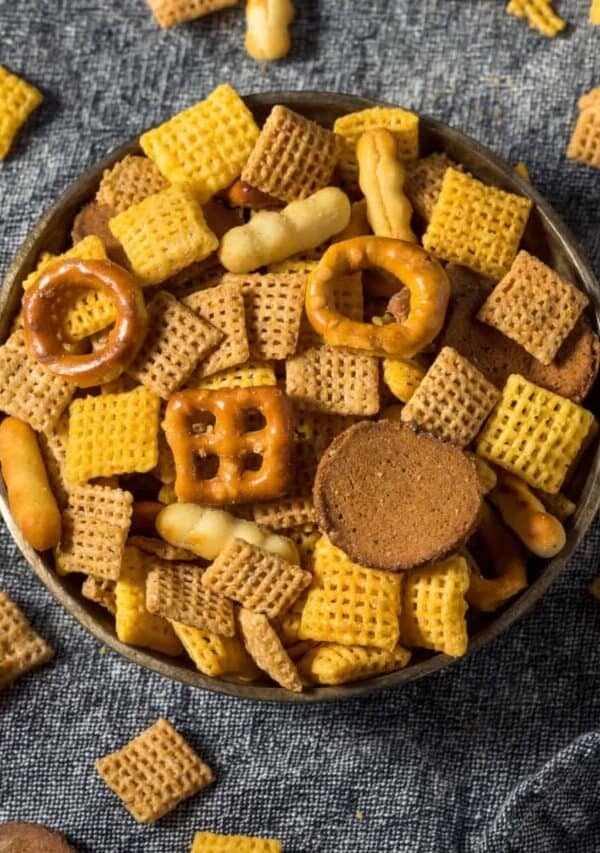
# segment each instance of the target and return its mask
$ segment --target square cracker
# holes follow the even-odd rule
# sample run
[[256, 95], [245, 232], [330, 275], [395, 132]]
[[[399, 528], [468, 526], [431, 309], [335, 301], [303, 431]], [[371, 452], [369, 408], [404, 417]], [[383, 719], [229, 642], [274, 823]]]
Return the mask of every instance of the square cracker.
[[105, 783], [122, 801], [129, 812], [137, 821], [147, 823], [154, 822], [173, 809], [183, 800], [195, 794], [213, 781], [212, 771], [198, 756], [184, 739], [166, 719], [160, 719], [123, 748], [96, 761], [95, 766]]
[[499, 279], [507, 273], [515, 257], [527, 223], [532, 204], [531, 200], [487, 185], [472, 177], [453, 168], [448, 168], [445, 172], [438, 200], [433, 209], [428, 227], [423, 238], [423, 248], [444, 260], [457, 262], [489, 278]]
[[276, 840], [237, 835], [223, 835], [210, 832], [197, 832], [194, 838], [190, 853], [282, 853], [282, 843]]
[[40, 104], [43, 99], [41, 92], [29, 83], [12, 74], [5, 68], [0, 65], [0, 161], [6, 157], [16, 135], [34, 109]]
[[223, 333], [224, 339], [200, 364], [187, 383], [192, 387], [197, 386], [202, 378], [245, 363], [249, 358], [249, 348], [245, 317], [244, 300], [241, 282], [231, 280], [213, 287], [191, 294], [183, 300], [185, 304]]
[[543, 364], [548, 365], [553, 361], [562, 344], [572, 330], [588, 302], [586, 295], [566, 281], [541, 261], [525, 251], [520, 251], [509, 271], [487, 298], [477, 314], [477, 319], [494, 327], [520, 345]]
[[30, 356], [26, 348], [23, 329], [14, 332], [0, 348], [0, 410], [26, 422], [36, 431], [51, 429], [57, 422], [73, 396], [75, 386], [45, 369], [42, 365]]
[[99, 204], [108, 207], [115, 215], [142, 201], [148, 197], [168, 187], [168, 182], [162, 175], [152, 160], [146, 157], [134, 155], [129, 155], [116, 163], [111, 169], [105, 170], [96, 195], [96, 200]]
[[169, 293], [162, 291], [154, 296], [148, 305], [148, 328], [142, 348], [126, 372], [163, 399], [168, 399], [172, 393], [183, 385], [191, 375], [201, 359], [215, 347], [223, 337], [221, 332]]
[[287, 202], [305, 198], [329, 184], [338, 156], [341, 141], [335, 134], [314, 122], [280, 105], [275, 105], [269, 115], [241, 175], [242, 180], [263, 192]]
[[310, 348], [286, 362], [286, 392], [297, 408], [317, 412], [344, 415], [374, 415], [379, 409], [379, 375], [377, 358], [327, 346]]
[[422, 380], [402, 410], [401, 420], [433, 433], [439, 438], [464, 447], [474, 439], [499, 397], [499, 392], [474, 365], [450, 347], [444, 347], [440, 352]]
[[302, 683], [296, 668], [283, 646], [275, 630], [265, 615], [241, 608], [239, 612], [239, 627], [246, 649], [259, 668], [268, 674], [272, 680], [289, 690], [296, 692], [302, 692]]
[[567, 150], [567, 156], [571, 159], [577, 160], [589, 166], [600, 169], [600, 98], [598, 103], [581, 110]]
[[50, 660], [54, 654], [53, 649], [33, 629], [20, 609], [5, 593], [0, 590], [0, 689], [5, 687], [20, 676]]

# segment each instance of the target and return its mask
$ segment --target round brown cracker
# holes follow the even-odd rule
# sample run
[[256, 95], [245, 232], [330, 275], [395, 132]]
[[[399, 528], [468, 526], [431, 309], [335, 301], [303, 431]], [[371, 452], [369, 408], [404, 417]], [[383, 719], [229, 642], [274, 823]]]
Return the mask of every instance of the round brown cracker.
[[0, 825], [0, 853], [76, 853], [75, 848], [68, 844], [63, 835], [38, 824], [23, 822], [11, 822]]
[[336, 438], [322, 457], [316, 476], [313, 497], [320, 527], [334, 544], [360, 565], [394, 571], [405, 570], [429, 561], [439, 559], [462, 544], [476, 525], [481, 500], [476, 472], [472, 461], [457, 447], [397, 423], [381, 421], [357, 423]]

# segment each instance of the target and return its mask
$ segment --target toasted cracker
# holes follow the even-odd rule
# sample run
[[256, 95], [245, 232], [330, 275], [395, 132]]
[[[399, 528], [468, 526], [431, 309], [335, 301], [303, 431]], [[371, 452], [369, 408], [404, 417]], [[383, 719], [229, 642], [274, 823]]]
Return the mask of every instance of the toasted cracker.
[[203, 378], [213, 374], [247, 362], [249, 358], [249, 346], [245, 318], [244, 300], [241, 282], [228, 281], [211, 288], [193, 293], [183, 300], [185, 304], [225, 335], [220, 344], [205, 358], [187, 382], [192, 388]]
[[50, 660], [54, 656], [54, 651], [46, 641], [31, 627], [22, 611], [5, 593], [0, 590], [0, 689], [5, 687], [20, 676]]
[[258, 667], [268, 674], [275, 682], [289, 690], [296, 692], [302, 692], [302, 684], [296, 668], [283, 646], [276, 632], [265, 615], [242, 608], [239, 613], [239, 626], [246, 648]]
[[99, 205], [104, 205], [112, 210], [114, 215], [122, 212], [130, 207], [139, 203], [148, 197], [168, 187], [168, 181], [163, 177], [153, 161], [146, 157], [135, 155], [127, 155], [110, 169], [105, 170], [95, 197]]
[[378, 361], [372, 357], [326, 346], [311, 348], [287, 361], [286, 366], [286, 391], [294, 403], [298, 408], [317, 412], [344, 415], [373, 415], [379, 410]]

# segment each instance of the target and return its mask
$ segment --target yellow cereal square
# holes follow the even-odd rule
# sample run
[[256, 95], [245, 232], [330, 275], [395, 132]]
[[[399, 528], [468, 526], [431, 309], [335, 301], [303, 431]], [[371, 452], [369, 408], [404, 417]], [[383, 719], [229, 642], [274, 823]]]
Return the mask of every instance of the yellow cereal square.
[[66, 475], [69, 482], [81, 483], [93, 478], [136, 472], [147, 472], [156, 466], [158, 459], [159, 397], [144, 387], [140, 386], [128, 392], [78, 398], [70, 405], [69, 432], [66, 456]]
[[272, 362], [255, 360], [250, 360], [244, 364], [225, 370], [221, 371], [199, 380], [196, 387], [213, 390], [224, 388], [242, 388], [268, 386], [275, 386], [277, 381]]
[[207, 201], [213, 194], [226, 187], [240, 175], [259, 135], [259, 130], [250, 112], [236, 92], [227, 84], [218, 87], [204, 100], [177, 115], [158, 127], [142, 135], [140, 144], [145, 153], [154, 161], [164, 176], [173, 184], [186, 185], [192, 190], [201, 203]]
[[543, 35], [547, 37], [553, 37], [566, 28], [567, 23], [556, 14], [552, 7], [551, 0], [510, 0], [506, 8], [507, 13], [527, 20], [531, 28], [535, 29]]
[[516, 474], [530, 485], [552, 494], [559, 491], [569, 470], [596, 424], [593, 414], [570, 400], [540, 387], [517, 374], [512, 374], [504, 385], [499, 403], [482, 430], [477, 441], [477, 454]]
[[598, 26], [600, 26], [600, 0], [591, 0], [591, 4], [589, 12], [589, 19], [591, 24]]
[[474, 178], [450, 167], [445, 173], [439, 198], [433, 209], [430, 222], [423, 238], [424, 248], [443, 260], [456, 262], [490, 278], [500, 279], [508, 272], [516, 255], [529, 215], [532, 202], [528, 199], [487, 185]]
[[258, 670], [247, 653], [242, 642], [239, 637], [225, 637], [206, 630], [194, 627], [172, 620], [171, 625], [188, 655], [198, 670], [205, 675], [212, 677], [231, 676], [236, 676], [245, 680], [252, 680], [258, 676]]
[[299, 635], [300, 639], [309, 639], [346, 645], [356, 645], [393, 649], [397, 644], [399, 636], [399, 615], [402, 575], [366, 568], [352, 562], [345, 553], [331, 544], [324, 535], [316, 545], [313, 557], [314, 576], [302, 614]]
[[203, 260], [218, 247], [218, 239], [208, 227], [201, 208], [189, 189], [182, 187], [169, 187], [130, 207], [109, 221], [109, 226], [113, 234], [123, 246], [135, 274], [144, 286], [157, 284], [172, 276], [194, 263]]
[[365, 131], [376, 128], [384, 128], [392, 132], [396, 138], [398, 158], [406, 164], [417, 159], [419, 148], [419, 119], [417, 115], [404, 109], [391, 107], [374, 107], [342, 116], [335, 121], [333, 130], [342, 137], [342, 144], [339, 167], [342, 178], [350, 187], [356, 187], [358, 180], [358, 166], [356, 156], [356, 145], [359, 138]]
[[16, 135], [31, 113], [42, 102], [43, 96], [35, 87], [9, 72], [6, 68], [0, 65], [0, 161], [6, 157]]
[[239, 0], [147, 0], [157, 22], [162, 28], [167, 28], [202, 17], [216, 11], [236, 4]]
[[190, 853], [282, 853], [283, 848], [281, 842], [277, 840], [237, 835], [223, 835], [210, 832], [198, 832], [195, 836]]
[[388, 650], [358, 646], [347, 646], [331, 643], [323, 643], [308, 651], [298, 662], [298, 669], [301, 675], [313, 684], [336, 685], [366, 679], [398, 670], [407, 665], [411, 657], [411, 652], [401, 646]]

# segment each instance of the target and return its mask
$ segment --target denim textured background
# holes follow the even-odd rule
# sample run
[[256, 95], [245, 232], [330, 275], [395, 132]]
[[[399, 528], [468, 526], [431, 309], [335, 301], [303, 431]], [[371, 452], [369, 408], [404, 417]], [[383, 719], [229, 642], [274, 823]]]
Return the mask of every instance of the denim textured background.
[[[18, 554], [5, 531], [0, 534], [0, 586], [13, 596], [58, 651], [54, 663], [24, 678], [0, 697], [0, 820], [29, 819], [64, 829], [82, 852], [115, 853], [187, 851], [194, 832], [199, 829], [269, 835], [283, 839], [287, 853], [463, 852], [468, 853], [586, 853], [600, 848], [600, 609], [585, 590], [599, 568], [600, 526], [597, 522], [568, 568], [530, 615], [489, 647], [445, 672], [397, 691], [347, 703], [309, 707], [250, 704], [193, 691], [143, 671], [103, 649], [53, 601]], [[600, 173], [564, 161], [578, 95], [600, 82], [600, 31], [587, 24], [588, 0], [557, 0], [555, 5], [573, 24], [567, 35], [548, 41], [504, 13], [504, 0], [298, 0], [293, 52], [284, 62], [262, 69], [243, 53], [243, 11], [235, 8], [169, 32], [159, 32], [142, 0], [0, 0], [0, 62], [40, 86], [46, 97], [9, 160], [0, 166], [0, 273], [42, 211], [70, 181], [114, 145], [200, 99], [219, 82], [229, 81], [243, 92], [284, 88], [337, 90], [384, 98], [437, 116], [487, 144], [511, 162], [526, 161], [535, 183], [574, 229], [600, 272]], [[168, 717], [216, 770], [217, 785], [184, 804], [154, 827], [137, 826], [96, 775], [92, 760], [124, 744], [161, 715]]]

